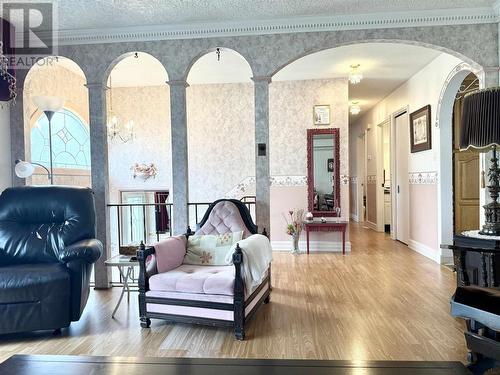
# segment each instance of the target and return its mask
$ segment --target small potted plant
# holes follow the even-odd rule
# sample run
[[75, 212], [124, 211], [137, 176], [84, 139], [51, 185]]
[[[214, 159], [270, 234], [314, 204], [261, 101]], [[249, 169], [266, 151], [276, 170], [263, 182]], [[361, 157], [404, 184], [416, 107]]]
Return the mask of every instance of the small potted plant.
[[283, 216], [287, 225], [286, 228], [286, 233], [292, 237], [292, 251], [291, 249], [292, 254], [298, 255], [300, 252], [299, 246], [298, 244], [301, 232], [303, 228], [304, 214], [304, 209], [293, 209], [288, 212], [288, 216], [284, 215]]

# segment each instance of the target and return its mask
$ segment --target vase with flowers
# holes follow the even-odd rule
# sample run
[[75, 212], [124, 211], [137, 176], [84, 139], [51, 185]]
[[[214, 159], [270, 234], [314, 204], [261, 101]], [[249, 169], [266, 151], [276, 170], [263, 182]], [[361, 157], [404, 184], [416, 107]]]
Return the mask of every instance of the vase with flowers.
[[292, 254], [298, 255], [300, 253], [299, 244], [299, 239], [303, 228], [304, 214], [304, 209], [293, 209], [288, 212], [288, 216], [283, 214], [286, 224], [286, 233], [291, 236], [292, 240], [292, 251], [291, 249]]

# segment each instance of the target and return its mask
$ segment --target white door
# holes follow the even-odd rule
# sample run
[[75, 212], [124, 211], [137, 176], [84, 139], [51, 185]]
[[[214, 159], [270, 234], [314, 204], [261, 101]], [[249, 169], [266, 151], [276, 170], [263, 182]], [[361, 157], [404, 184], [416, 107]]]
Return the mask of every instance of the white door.
[[409, 235], [409, 182], [408, 169], [409, 147], [409, 125], [407, 111], [395, 117], [395, 180], [396, 184], [395, 188], [396, 200], [396, 239], [406, 244], [408, 243]]

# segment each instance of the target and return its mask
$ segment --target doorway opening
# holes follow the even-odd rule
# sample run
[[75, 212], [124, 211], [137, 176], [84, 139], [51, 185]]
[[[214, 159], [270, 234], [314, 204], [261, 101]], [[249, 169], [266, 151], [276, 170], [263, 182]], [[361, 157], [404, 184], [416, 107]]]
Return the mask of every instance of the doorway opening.
[[356, 203], [357, 210], [357, 214], [358, 222], [366, 222], [366, 162], [365, 164], [366, 156], [366, 137], [364, 133], [357, 137], [356, 149], [357, 171], [358, 180], [356, 185], [357, 187], [356, 196], [357, 205]]
[[453, 151], [452, 157], [453, 163], [453, 222], [454, 234], [459, 234], [467, 230], [471, 230], [479, 228], [480, 198], [480, 162], [479, 153], [471, 150], [460, 151], [460, 126], [463, 101], [466, 94], [479, 89], [479, 79], [474, 73], [470, 73], [464, 79], [459, 89], [454, 102], [452, 123], [453, 129], [452, 137]]
[[394, 220], [394, 226], [393, 230], [395, 239], [403, 243], [408, 244], [409, 240], [409, 183], [408, 178], [409, 168], [408, 164], [409, 152], [409, 123], [408, 112], [406, 109], [393, 114], [394, 144], [394, 176], [395, 186], [393, 203], [394, 202], [393, 216]]
[[380, 154], [378, 161], [378, 176], [377, 180], [381, 182], [378, 187], [377, 199], [379, 203], [377, 204], [382, 208], [378, 210], [378, 215], [377, 222], [381, 224], [378, 225], [378, 230], [387, 233], [391, 233], [392, 213], [392, 190], [391, 177], [392, 173], [391, 162], [391, 123], [389, 119], [379, 124], [377, 128]]

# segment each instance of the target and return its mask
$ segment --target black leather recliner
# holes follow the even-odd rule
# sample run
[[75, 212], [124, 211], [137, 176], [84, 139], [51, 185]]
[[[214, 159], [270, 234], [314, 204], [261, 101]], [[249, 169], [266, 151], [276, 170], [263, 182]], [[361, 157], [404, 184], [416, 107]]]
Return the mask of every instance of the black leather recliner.
[[82, 188], [55, 186], [25, 186], [6, 189], [0, 196], [0, 334], [39, 330], [52, 330], [68, 327], [72, 321], [79, 320], [87, 301], [90, 289], [89, 284], [92, 265], [102, 254], [102, 243], [95, 238], [95, 210], [93, 192], [87, 188]]

